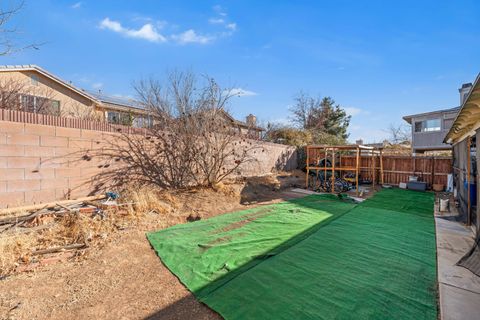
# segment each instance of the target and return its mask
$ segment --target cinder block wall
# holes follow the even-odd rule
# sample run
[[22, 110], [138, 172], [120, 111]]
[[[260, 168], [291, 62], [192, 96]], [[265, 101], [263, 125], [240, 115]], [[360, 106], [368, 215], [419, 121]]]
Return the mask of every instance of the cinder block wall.
[[[98, 157], [86, 157], [90, 151], [105, 147], [105, 142], [116, 133], [73, 128], [8, 121], [0, 121], [0, 208], [11, 207], [28, 204], [42, 203], [65, 199], [73, 199], [105, 191], [96, 189], [95, 177], [105, 170], [111, 170], [120, 165], [110, 159]], [[296, 159], [295, 148], [271, 143], [259, 142], [265, 151], [256, 153], [257, 161], [251, 163], [246, 166], [244, 174], [251, 176], [267, 174], [274, 169], [281, 170], [290, 170], [296, 168]]]

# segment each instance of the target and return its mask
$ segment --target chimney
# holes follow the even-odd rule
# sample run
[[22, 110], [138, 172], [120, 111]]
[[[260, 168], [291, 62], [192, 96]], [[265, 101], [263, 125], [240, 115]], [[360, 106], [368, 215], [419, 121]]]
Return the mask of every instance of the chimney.
[[472, 83], [464, 83], [466, 84], [462, 84], [462, 86], [459, 90], [460, 96], [460, 106], [462, 106], [466, 99], [472, 87]]
[[363, 145], [363, 139], [360, 139], [356, 140], [355, 144], [359, 145]]
[[254, 114], [249, 114], [246, 118], [246, 122], [248, 126], [252, 126], [250, 127], [256, 126], [256, 116], [252, 115]]

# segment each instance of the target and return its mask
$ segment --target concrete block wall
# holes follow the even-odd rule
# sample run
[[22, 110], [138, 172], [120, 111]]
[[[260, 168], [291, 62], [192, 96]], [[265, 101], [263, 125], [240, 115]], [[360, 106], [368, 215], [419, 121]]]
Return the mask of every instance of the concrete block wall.
[[[9, 121], [0, 121], [0, 208], [12, 207], [20, 205], [42, 203], [65, 199], [73, 199], [95, 193], [101, 193], [96, 188], [95, 177], [104, 171], [120, 168], [120, 164], [110, 159], [103, 159], [99, 157], [88, 157], [89, 152], [106, 146], [105, 142], [112, 138], [116, 133], [102, 131]], [[251, 163], [244, 169], [244, 174], [248, 176], [261, 175], [268, 173], [275, 169], [280, 170], [288, 170], [296, 168], [296, 157], [295, 148], [271, 143], [254, 141], [262, 146], [265, 151], [256, 153], [257, 161]]]
[[91, 192], [92, 178], [102, 170], [97, 161], [82, 162], [82, 155], [101, 144], [105, 132], [16, 122], [0, 121], [0, 208], [11, 207], [26, 204], [41, 203], [70, 198], [75, 198], [87, 195]]

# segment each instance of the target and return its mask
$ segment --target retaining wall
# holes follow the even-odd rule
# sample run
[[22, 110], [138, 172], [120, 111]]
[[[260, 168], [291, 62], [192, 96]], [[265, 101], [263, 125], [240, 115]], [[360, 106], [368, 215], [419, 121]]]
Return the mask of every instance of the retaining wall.
[[[100, 125], [98, 130], [93, 130], [67, 127], [67, 121], [59, 122], [60, 126], [40, 124], [27, 120], [33, 117], [21, 117], [12, 121], [0, 121], [0, 208], [10, 207], [27, 204], [42, 203], [65, 199], [73, 199], [83, 196], [100, 193], [106, 190], [99, 190], [94, 180], [102, 171], [115, 169], [116, 163], [111, 158], [89, 157], [89, 151], [105, 147], [105, 142], [115, 134], [115, 127], [110, 125], [106, 126], [104, 131]], [[275, 169], [282, 170], [288, 170], [295, 169], [297, 165], [295, 148], [266, 142], [254, 141], [263, 147], [264, 152], [257, 152], [255, 156], [257, 160], [246, 166], [243, 174], [249, 176], [262, 175], [270, 172]], [[81, 125], [88, 128], [93, 126]]]

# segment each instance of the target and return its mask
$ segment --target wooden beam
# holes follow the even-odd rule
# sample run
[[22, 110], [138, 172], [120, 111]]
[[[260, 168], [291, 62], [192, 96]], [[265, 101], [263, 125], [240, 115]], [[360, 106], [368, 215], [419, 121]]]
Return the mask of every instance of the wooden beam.
[[384, 178], [383, 163], [383, 154], [381, 149], [380, 151], [380, 162], [381, 178], [381, 183], [383, 186], [384, 182]]
[[357, 149], [356, 162], [356, 172], [355, 170], [356, 175], [355, 180], [356, 178], [356, 195], [358, 198], [359, 194], [359, 174], [360, 156], [360, 149]]
[[471, 168], [471, 137], [468, 137], [467, 142], [467, 190], [468, 194], [467, 199], [467, 226], [471, 226], [471, 199], [470, 182], [471, 176], [470, 178]]
[[52, 208], [56, 206], [63, 205], [87, 201], [100, 200], [107, 197], [104, 195], [98, 195], [96, 196], [92, 196], [79, 198], [74, 200], [65, 200], [39, 204], [19, 207], [8, 208], [0, 210], [0, 216], [9, 214], [17, 212], [28, 211], [32, 211], [41, 209], [45, 208]]
[[309, 162], [309, 146], [306, 146], [306, 189], [308, 189], [309, 185], [309, 167], [310, 163]]
[[334, 193], [335, 191], [335, 159], [335, 149], [333, 149], [332, 152], [332, 175], [331, 180], [332, 178], [332, 183], [331, 192]]
[[376, 179], [375, 171], [376, 163], [375, 165], [375, 160], [376, 160], [375, 156], [372, 151], [371, 159], [372, 157], [372, 187], [375, 188], [375, 177]]

